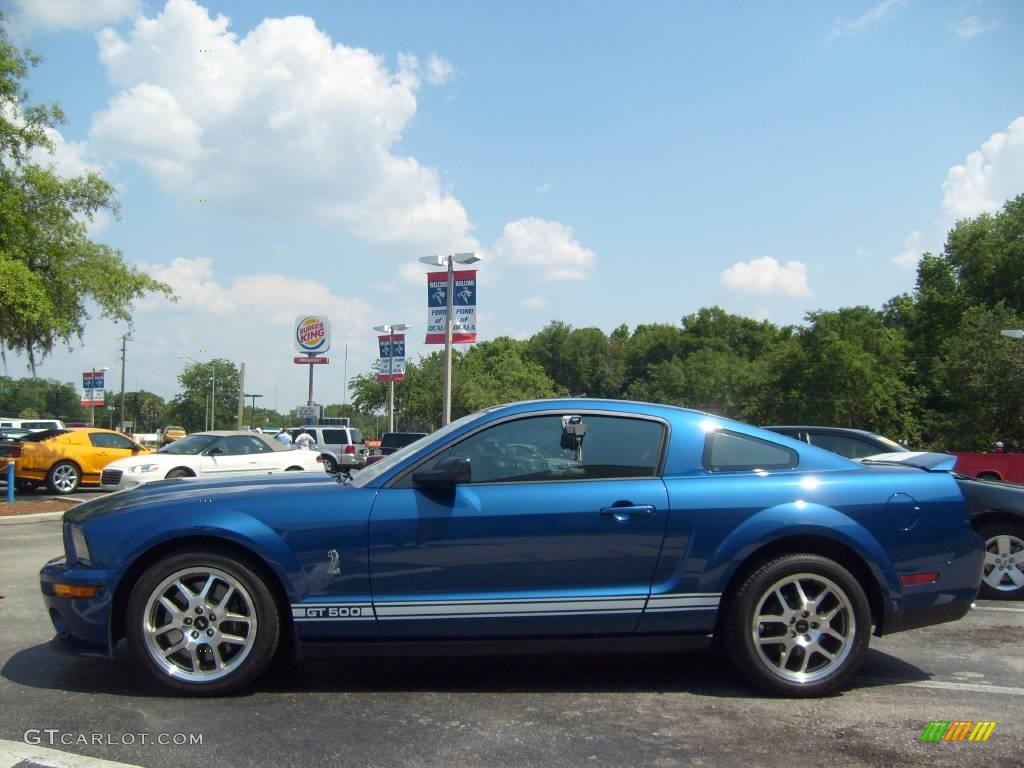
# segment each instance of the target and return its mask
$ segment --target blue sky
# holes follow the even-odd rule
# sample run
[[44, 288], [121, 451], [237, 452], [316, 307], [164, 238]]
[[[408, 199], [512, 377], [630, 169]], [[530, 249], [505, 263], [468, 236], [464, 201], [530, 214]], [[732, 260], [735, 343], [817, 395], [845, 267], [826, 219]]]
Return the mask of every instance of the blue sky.
[[[247, 362], [247, 389], [265, 394], [264, 405], [288, 408], [305, 399], [305, 367], [292, 365], [291, 328], [296, 314], [327, 313], [334, 322], [332, 365], [317, 371], [317, 400], [341, 402], [345, 344], [349, 376], [369, 370], [376, 353], [373, 324], [409, 322], [409, 353], [425, 353], [426, 283], [418, 255], [478, 250], [480, 337], [528, 336], [553, 319], [610, 330], [623, 323], [672, 322], [709, 305], [780, 323], [799, 323], [807, 311], [856, 304], [876, 305], [912, 287], [919, 253], [938, 248], [955, 219], [993, 209], [1024, 188], [1024, 8], [1019, 2], [934, 2], [893, 0], [779, 5], [758, 3], [386, 3], [85, 0], [15, 0], [9, 8], [15, 39], [45, 57], [29, 82], [34, 100], [58, 100], [68, 113], [55, 160], [63, 173], [96, 167], [119, 186], [123, 217], [98, 223], [94, 234], [178, 289], [177, 306], [153, 299], [138, 306], [127, 385], [173, 396], [185, 354]], [[72, 381], [93, 364], [116, 367], [119, 328], [98, 318], [74, 351], [57, 350], [39, 374]], [[24, 361], [9, 355], [8, 373], [21, 376]]]

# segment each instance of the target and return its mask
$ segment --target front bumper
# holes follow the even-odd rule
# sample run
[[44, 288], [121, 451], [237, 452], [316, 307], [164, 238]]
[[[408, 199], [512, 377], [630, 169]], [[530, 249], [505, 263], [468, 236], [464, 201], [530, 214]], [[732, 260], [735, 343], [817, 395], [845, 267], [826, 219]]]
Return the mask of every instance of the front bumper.
[[[112, 650], [109, 633], [111, 604], [113, 595], [113, 580], [108, 572], [101, 570], [69, 565], [63, 556], [46, 563], [40, 571], [40, 583], [44, 604], [57, 633], [55, 641], [61, 643], [63, 651], [81, 654], [110, 656]], [[91, 598], [72, 598], [58, 597], [54, 592], [54, 584], [98, 587], [95, 596]]]

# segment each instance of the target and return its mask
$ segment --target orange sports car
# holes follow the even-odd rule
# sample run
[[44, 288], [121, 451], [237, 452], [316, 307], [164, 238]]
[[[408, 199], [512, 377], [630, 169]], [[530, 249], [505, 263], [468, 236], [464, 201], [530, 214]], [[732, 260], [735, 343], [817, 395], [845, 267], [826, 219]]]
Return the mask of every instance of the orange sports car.
[[16, 440], [0, 443], [0, 459], [13, 458], [15, 462], [15, 479], [19, 488], [29, 488], [45, 483], [53, 493], [70, 494], [81, 485], [99, 485], [102, 470], [108, 464], [117, 459], [148, 453], [150, 449], [143, 447], [126, 436], [110, 430], [87, 427], [33, 433]]

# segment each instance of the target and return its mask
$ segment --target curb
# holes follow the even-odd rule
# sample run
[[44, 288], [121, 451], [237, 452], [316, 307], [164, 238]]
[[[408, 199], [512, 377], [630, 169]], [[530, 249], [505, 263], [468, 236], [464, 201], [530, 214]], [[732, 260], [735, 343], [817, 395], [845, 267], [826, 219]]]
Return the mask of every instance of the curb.
[[56, 512], [50, 512], [8, 516], [0, 517], [0, 526], [35, 523], [58, 519], [63, 516], [64, 511], [58, 511]]

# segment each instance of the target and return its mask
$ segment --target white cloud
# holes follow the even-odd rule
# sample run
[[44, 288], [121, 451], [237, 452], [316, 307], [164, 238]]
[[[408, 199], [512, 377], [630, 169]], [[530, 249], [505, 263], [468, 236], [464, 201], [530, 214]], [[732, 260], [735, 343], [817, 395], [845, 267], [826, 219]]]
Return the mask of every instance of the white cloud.
[[996, 29], [999, 25], [999, 21], [993, 21], [989, 23], [985, 23], [976, 16], [970, 16], [959, 20], [950, 25], [950, 29], [960, 38], [964, 40], [970, 40], [982, 33]]
[[951, 167], [943, 184], [943, 206], [948, 224], [958, 219], [998, 210], [1005, 201], [1024, 191], [1024, 115], [1014, 120], [1005, 132], [994, 133], [978, 150], [969, 153], [964, 163]]
[[807, 267], [804, 263], [791, 260], [783, 267], [772, 257], [766, 256], [746, 262], [739, 262], [726, 269], [721, 275], [721, 282], [731, 289], [739, 293], [760, 295], [773, 294], [791, 296], [807, 296], [812, 295], [807, 283]]
[[545, 194], [549, 192], [553, 187], [552, 182], [546, 182], [536, 187], [536, 191], [541, 194]]
[[[192, 0], [170, 0], [155, 18], [139, 18], [125, 36], [109, 28], [99, 33], [100, 58], [112, 83], [121, 89], [94, 119], [89, 140], [106, 160], [130, 160], [148, 171], [164, 187], [184, 200], [216, 199], [225, 209], [295, 218], [313, 215], [336, 220], [364, 239], [383, 243], [406, 242], [430, 249], [472, 250], [478, 247], [465, 206], [442, 184], [438, 171], [396, 151], [404, 130], [416, 113], [421, 68], [415, 56], [401, 54], [393, 70], [379, 55], [332, 41], [308, 16], [265, 20], [244, 36], [233, 33], [227, 16], [215, 16]], [[429, 81], [450, 78], [455, 69], [437, 54], [430, 56], [425, 75]]]
[[593, 271], [595, 260], [594, 252], [586, 248], [573, 238], [572, 229], [558, 222], [534, 218], [524, 218], [505, 225], [502, 235], [494, 246], [495, 258], [514, 265], [535, 268], [535, 276], [551, 280], [580, 280], [588, 278]]
[[27, 31], [38, 28], [57, 29], [87, 29], [118, 22], [126, 18], [136, 16], [140, 8], [140, 0], [14, 0], [14, 12], [12, 20], [17, 29]]
[[863, 33], [876, 24], [883, 20], [888, 13], [894, 8], [905, 4], [905, 0], [882, 0], [857, 18], [849, 21], [839, 18], [834, 21], [832, 29], [828, 38], [830, 42], [842, 38], [853, 38]]
[[915, 230], [908, 235], [904, 242], [903, 251], [891, 259], [893, 263], [905, 269], [916, 269], [921, 256], [924, 250], [922, 233]]
[[547, 304], [546, 300], [542, 297], [538, 296], [534, 296], [523, 300], [521, 303], [523, 307], [536, 310], [545, 308]]
[[451, 81], [456, 73], [455, 68], [445, 59], [435, 54], [431, 54], [428, 59], [426, 69], [426, 79], [431, 83], [437, 85], [445, 84]]

